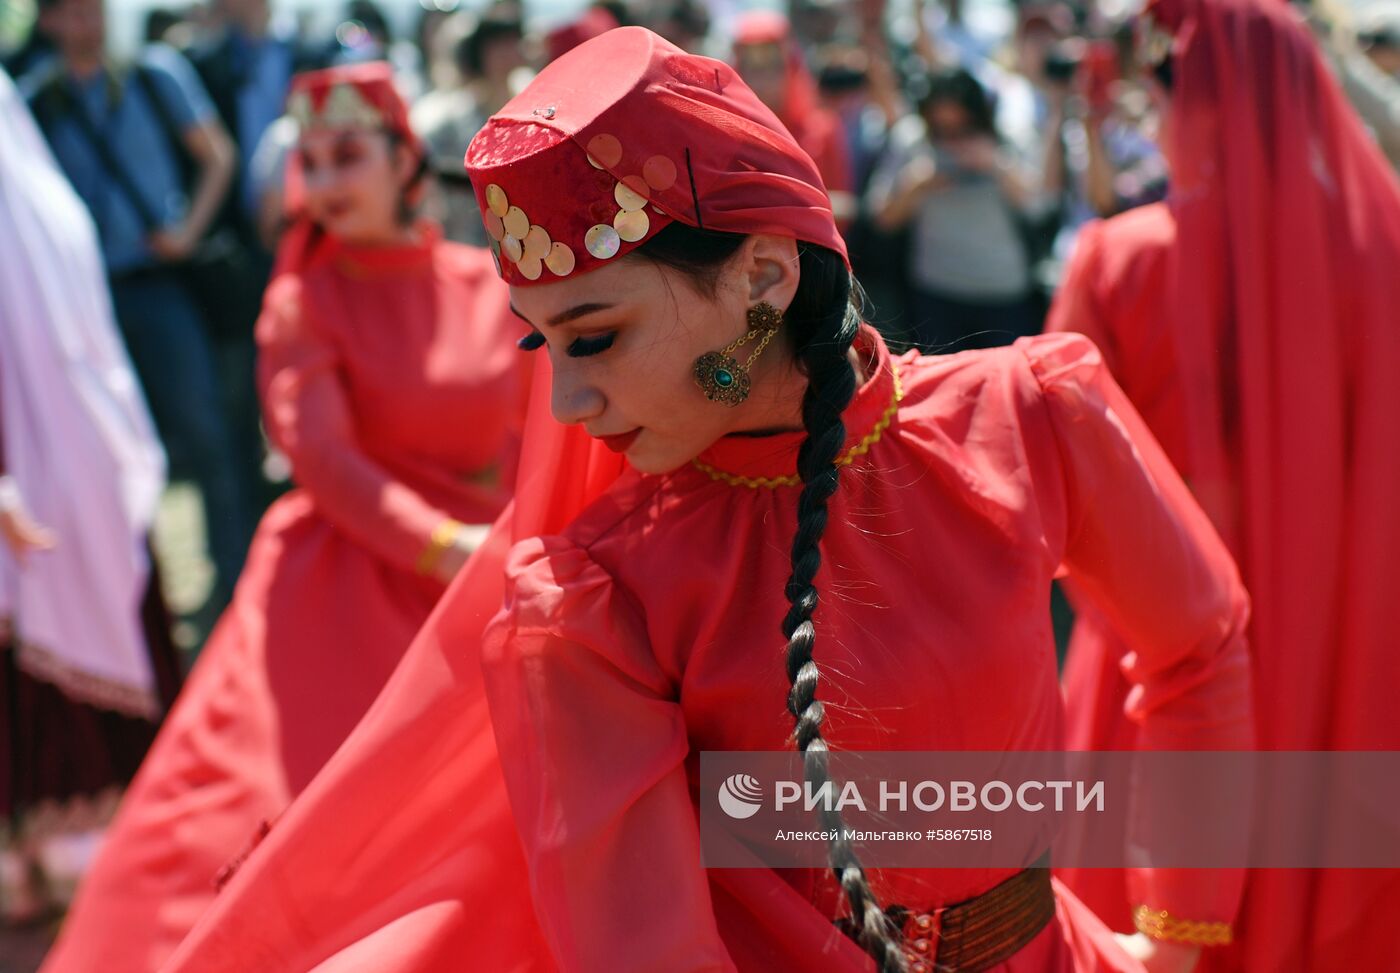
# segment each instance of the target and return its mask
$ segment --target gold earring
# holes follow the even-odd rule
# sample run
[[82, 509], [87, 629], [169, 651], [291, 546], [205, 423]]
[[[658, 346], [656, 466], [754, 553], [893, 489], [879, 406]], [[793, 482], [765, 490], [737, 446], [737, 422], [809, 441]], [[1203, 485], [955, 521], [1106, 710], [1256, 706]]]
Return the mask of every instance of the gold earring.
[[[751, 384], [749, 369], [777, 333], [782, 321], [782, 312], [768, 302], [761, 302], [747, 309], [747, 332], [720, 351], [707, 353], [696, 360], [694, 367], [694, 375], [696, 383], [708, 399], [732, 406], [742, 403], [749, 395]], [[735, 350], [756, 337], [759, 341], [742, 366], [733, 355]]]

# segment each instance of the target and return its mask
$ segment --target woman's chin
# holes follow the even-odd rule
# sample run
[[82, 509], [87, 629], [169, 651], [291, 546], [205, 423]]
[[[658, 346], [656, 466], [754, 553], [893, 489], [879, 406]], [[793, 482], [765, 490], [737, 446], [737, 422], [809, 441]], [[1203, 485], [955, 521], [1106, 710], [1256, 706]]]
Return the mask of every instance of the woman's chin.
[[673, 451], [657, 450], [649, 444], [638, 442], [625, 455], [628, 464], [640, 473], [651, 475], [660, 475], [669, 473], [684, 466], [694, 458], [691, 454], [682, 455]]

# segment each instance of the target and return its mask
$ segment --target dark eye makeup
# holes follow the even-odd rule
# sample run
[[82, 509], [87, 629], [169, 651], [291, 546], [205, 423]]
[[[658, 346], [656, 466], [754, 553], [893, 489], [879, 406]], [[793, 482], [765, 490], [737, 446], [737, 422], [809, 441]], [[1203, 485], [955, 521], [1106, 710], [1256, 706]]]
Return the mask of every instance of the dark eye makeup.
[[587, 357], [601, 353], [612, 346], [617, 336], [617, 332], [610, 332], [603, 335], [577, 338], [569, 345], [566, 351], [569, 356], [578, 358]]
[[[612, 346], [616, 338], [616, 331], [594, 337], [578, 337], [565, 350], [569, 356], [579, 358], [599, 354]], [[537, 350], [545, 345], [546, 340], [541, 332], [533, 331], [517, 341], [517, 346], [520, 350], [529, 352]]]

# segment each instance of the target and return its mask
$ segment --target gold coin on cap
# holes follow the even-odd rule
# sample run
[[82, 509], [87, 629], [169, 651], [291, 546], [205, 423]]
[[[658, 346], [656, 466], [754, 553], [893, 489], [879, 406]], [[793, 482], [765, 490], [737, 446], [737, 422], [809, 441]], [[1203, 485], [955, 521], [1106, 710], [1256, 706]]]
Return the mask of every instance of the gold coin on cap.
[[501, 245], [504, 256], [508, 257], [512, 262], [519, 262], [523, 254], [523, 246], [520, 240], [513, 235], [507, 234], [502, 241]]
[[485, 193], [488, 209], [498, 217], [504, 217], [509, 207], [507, 195], [499, 185], [491, 184], [486, 187]]
[[526, 258], [542, 259], [549, 252], [551, 245], [550, 237], [543, 227], [536, 225], [532, 225], [523, 240], [523, 252]]
[[529, 231], [530, 223], [524, 211], [517, 206], [511, 206], [503, 217], [503, 222], [506, 232], [518, 240], [523, 240]]
[[621, 162], [623, 151], [620, 141], [614, 136], [607, 134], [599, 134], [589, 140], [586, 150], [590, 160], [597, 168], [614, 168]]
[[521, 274], [530, 280], [536, 280], [541, 276], [543, 267], [541, 260], [536, 257], [526, 256], [517, 263], [517, 267]]
[[645, 162], [642, 172], [644, 180], [653, 190], [662, 191], [668, 189], [675, 183], [677, 176], [677, 169], [675, 164], [664, 156], [658, 155], [652, 157]]
[[612, 223], [622, 241], [635, 242], [641, 240], [649, 230], [649, 219], [644, 210], [631, 211], [633, 212], [624, 211], [617, 214]]
[[488, 209], [483, 215], [483, 221], [487, 232], [491, 239], [499, 242], [505, 234], [504, 226], [500, 217], [496, 214]]
[[551, 247], [549, 253], [544, 259], [544, 263], [552, 273], [558, 276], [566, 276], [572, 272], [576, 263], [576, 259], [572, 249], [565, 244], [556, 241]]
[[617, 184], [614, 194], [616, 202], [625, 211], [636, 211], [641, 209], [646, 205], [650, 191], [645, 181], [638, 176], [629, 176]]
[[585, 236], [585, 247], [592, 256], [599, 259], [608, 259], [615, 255], [620, 248], [621, 239], [617, 231], [614, 227], [604, 224], [596, 224], [589, 229]]

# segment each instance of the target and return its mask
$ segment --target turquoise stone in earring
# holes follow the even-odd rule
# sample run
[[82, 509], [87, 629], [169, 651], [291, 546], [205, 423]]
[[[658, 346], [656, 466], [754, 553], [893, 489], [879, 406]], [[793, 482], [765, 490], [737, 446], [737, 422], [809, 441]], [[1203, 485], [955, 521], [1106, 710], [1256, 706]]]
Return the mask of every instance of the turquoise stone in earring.
[[696, 383], [709, 400], [736, 406], [747, 398], [750, 388], [750, 379], [746, 370], [732, 357], [721, 351], [707, 353], [696, 360], [694, 371]]
[[[764, 302], [749, 309], [748, 316], [749, 331], [720, 351], [706, 353], [695, 360], [694, 375], [697, 385], [709, 400], [732, 406], [742, 403], [749, 395], [751, 383], [748, 369], [776, 334], [782, 320], [780, 310]], [[737, 348], [756, 337], [759, 341], [744, 365], [731, 355]]]

